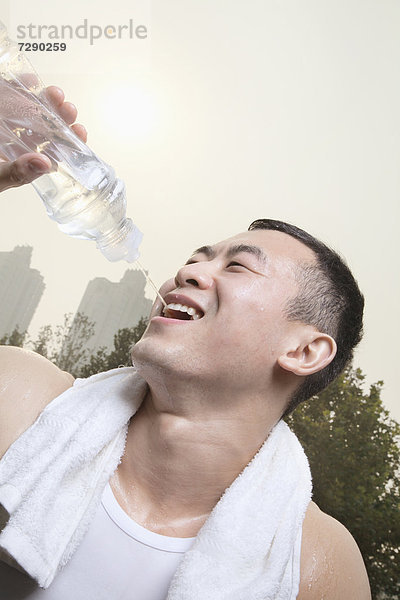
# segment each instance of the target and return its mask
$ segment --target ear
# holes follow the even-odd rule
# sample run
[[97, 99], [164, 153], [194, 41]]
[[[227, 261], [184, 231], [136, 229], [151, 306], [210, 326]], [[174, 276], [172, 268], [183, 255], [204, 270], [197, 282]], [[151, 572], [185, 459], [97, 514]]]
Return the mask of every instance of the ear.
[[291, 350], [279, 357], [277, 362], [284, 370], [289, 371], [296, 375], [303, 376], [310, 375], [321, 370], [329, 364], [335, 358], [337, 347], [335, 340], [330, 335], [315, 331], [301, 344], [294, 350]]

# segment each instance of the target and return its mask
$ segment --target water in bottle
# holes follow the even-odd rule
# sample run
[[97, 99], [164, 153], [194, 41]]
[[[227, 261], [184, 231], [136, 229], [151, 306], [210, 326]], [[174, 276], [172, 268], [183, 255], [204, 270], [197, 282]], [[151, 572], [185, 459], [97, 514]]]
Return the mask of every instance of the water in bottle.
[[[19, 50], [17, 45], [8, 38], [4, 25], [0, 23], [0, 154], [11, 161], [28, 152], [44, 153], [51, 161], [51, 172], [36, 179], [32, 184], [42, 199], [49, 217], [56, 221], [61, 230], [71, 236], [95, 241], [102, 253], [111, 261], [124, 260], [134, 262], [139, 256], [138, 248], [142, 238], [141, 232], [126, 215], [126, 197], [124, 183], [116, 177], [113, 168], [100, 159], [78, 137], [54, 111], [46, 97], [43, 84], [30, 63]], [[156, 289], [149, 277], [145, 274], [151, 285]]]
[[126, 198], [124, 183], [116, 177], [113, 169], [96, 156], [75, 134], [53, 110], [44, 93], [44, 87], [33, 68], [15, 44], [8, 38], [4, 26], [0, 25], [0, 153], [12, 161], [25, 152], [41, 152], [50, 158], [52, 166], [51, 172], [40, 177], [33, 182], [34, 187], [41, 197], [49, 216], [57, 222], [61, 230], [75, 237], [96, 240], [98, 247], [109, 260], [125, 259], [132, 263], [138, 256], [138, 247], [143, 235], [126, 215]]

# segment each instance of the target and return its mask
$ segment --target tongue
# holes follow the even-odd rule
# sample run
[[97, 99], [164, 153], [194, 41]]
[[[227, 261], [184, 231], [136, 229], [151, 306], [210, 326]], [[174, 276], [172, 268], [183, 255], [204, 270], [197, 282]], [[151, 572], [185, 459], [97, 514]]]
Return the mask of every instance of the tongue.
[[167, 314], [168, 317], [179, 320], [191, 320], [191, 316], [186, 312], [183, 312], [178, 310], [168, 309]]

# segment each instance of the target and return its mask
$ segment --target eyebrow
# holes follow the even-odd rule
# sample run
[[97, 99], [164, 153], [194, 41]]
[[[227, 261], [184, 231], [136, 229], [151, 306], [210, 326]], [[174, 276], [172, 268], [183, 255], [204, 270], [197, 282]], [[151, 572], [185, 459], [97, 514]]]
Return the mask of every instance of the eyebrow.
[[[243, 244], [239, 244], [230, 247], [225, 254], [227, 258], [231, 258], [236, 255], [243, 252], [250, 254], [256, 257], [260, 263], [265, 264], [267, 261], [267, 256], [264, 252], [260, 247], [253, 245]], [[206, 245], [199, 248], [194, 251], [192, 255], [193, 256], [199, 253], [205, 254], [208, 259], [214, 259], [217, 253], [214, 248], [211, 246]]]

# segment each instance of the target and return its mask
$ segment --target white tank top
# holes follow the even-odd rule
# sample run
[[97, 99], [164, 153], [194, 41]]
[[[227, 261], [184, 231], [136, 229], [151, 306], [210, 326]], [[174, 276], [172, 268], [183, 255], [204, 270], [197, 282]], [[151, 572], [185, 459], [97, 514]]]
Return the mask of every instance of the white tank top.
[[0, 600], [139, 600], [165, 600], [171, 580], [184, 553], [193, 545], [195, 538], [180, 538], [164, 536], [148, 530], [139, 525], [128, 516], [117, 502], [108, 483], [102, 495], [101, 503], [87, 533], [69, 562], [46, 590], [41, 589], [26, 575], [0, 561]]

